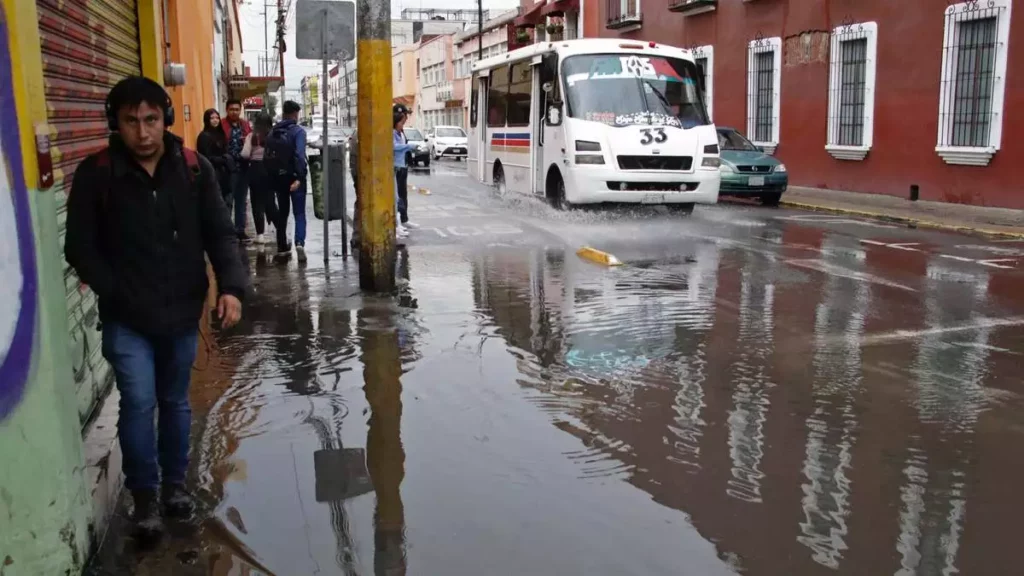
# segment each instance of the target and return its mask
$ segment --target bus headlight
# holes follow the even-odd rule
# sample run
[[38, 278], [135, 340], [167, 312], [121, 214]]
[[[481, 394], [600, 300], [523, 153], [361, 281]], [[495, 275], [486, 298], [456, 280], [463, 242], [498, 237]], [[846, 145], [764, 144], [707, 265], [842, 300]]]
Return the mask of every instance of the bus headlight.
[[718, 168], [721, 166], [721, 162], [720, 157], [705, 157], [702, 162], [702, 168]]
[[600, 143], [591, 141], [575, 140], [575, 148], [577, 152], [600, 152], [601, 148]]
[[604, 157], [601, 155], [581, 155], [577, 154], [575, 157], [575, 163], [578, 165], [604, 165], [605, 163]]

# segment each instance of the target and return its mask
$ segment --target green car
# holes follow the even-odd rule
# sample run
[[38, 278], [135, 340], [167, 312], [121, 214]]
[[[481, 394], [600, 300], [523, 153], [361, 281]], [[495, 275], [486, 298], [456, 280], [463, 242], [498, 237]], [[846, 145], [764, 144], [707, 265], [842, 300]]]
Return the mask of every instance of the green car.
[[788, 175], [785, 165], [773, 156], [765, 153], [734, 129], [719, 126], [718, 134], [721, 162], [720, 168], [721, 174], [720, 196], [758, 197], [765, 206], [777, 206], [788, 185]]

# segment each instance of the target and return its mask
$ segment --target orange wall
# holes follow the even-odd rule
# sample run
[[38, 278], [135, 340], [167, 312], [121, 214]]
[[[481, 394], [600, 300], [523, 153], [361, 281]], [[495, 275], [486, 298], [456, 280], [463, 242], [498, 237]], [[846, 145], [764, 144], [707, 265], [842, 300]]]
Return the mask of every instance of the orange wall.
[[[197, 136], [203, 129], [202, 118], [203, 112], [208, 108], [217, 106], [213, 76], [213, 18], [214, 10], [212, 0], [167, 0], [171, 61], [186, 64], [186, 81], [184, 86], [169, 88], [176, 113], [176, 122], [171, 131], [183, 138], [187, 146], [194, 148]], [[186, 120], [186, 105], [189, 109], [190, 120]]]

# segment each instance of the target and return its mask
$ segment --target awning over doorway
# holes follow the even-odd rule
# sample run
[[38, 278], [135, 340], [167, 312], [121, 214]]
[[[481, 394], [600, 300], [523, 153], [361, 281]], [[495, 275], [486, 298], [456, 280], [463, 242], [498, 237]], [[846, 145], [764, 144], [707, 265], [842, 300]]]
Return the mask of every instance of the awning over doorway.
[[557, 16], [562, 16], [568, 12], [579, 12], [580, 0], [557, 0], [553, 1], [549, 0], [540, 11], [540, 17]]
[[541, 12], [547, 4], [541, 2], [536, 3], [520, 16], [515, 19], [515, 27], [530, 27], [538, 25], [541, 21]]

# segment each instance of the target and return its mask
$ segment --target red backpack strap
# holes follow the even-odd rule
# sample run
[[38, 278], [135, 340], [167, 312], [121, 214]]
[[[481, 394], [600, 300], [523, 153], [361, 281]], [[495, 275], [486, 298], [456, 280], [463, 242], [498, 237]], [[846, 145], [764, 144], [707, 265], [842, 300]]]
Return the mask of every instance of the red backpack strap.
[[201, 173], [201, 167], [198, 153], [194, 150], [186, 147], [182, 147], [182, 152], [188, 169], [188, 176], [191, 183], [197, 180]]
[[112, 168], [111, 167], [111, 158], [108, 146], [95, 154], [96, 161], [95, 165], [99, 170], [99, 174], [101, 179], [99, 188], [100, 190], [100, 197], [101, 207], [105, 209], [108, 202], [110, 184]]

